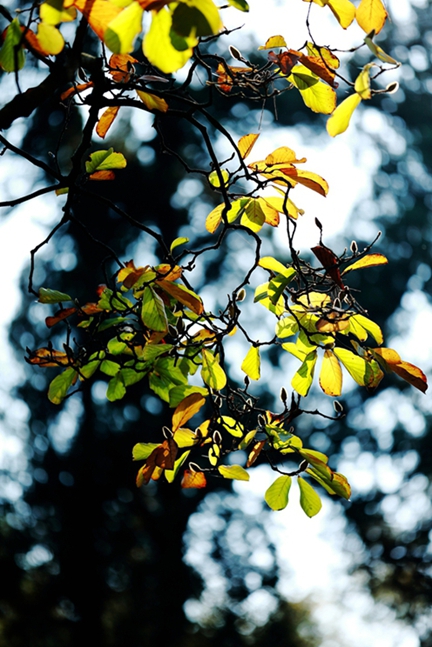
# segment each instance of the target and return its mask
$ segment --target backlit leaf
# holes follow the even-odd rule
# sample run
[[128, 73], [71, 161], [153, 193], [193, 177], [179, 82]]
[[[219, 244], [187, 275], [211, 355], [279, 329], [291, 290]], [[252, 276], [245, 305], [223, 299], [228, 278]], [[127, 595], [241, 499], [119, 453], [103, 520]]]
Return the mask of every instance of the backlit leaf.
[[354, 322], [358, 323], [367, 333], [371, 335], [380, 346], [384, 341], [383, 334], [380, 327], [374, 322], [368, 318], [363, 315], [355, 315], [350, 318], [350, 324], [354, 319]]
[[104, 138], [115, 119], [119, 111], [120, 107], [118, 106], [109, 106], [103, 113], [99, 120], [96, 129], [96, 133], [100, 136], [98, 137]]
[[37, 38], [40, 48], [44, 51], [46, 55], [57, 55], [63, 50], [65, 42], [61, 33], [55, 26], [44, 22], [39, 22], [37, 30]]
[[325, 179], [317, 174], [307, 171], [300, 170], [295, 168], [285, 168], [280, 170], [284, 175], [294, 179], [297, 182], [318, 193], [324, 197], [327, 195], [329, 188], [328, 184]]
[[[221, 181], [218, 172], [215, 170], [210, 173], [208, 177], [209, 182], [212, 186], [216, 188], [220, 188], [221, 186]], [[227, 186], [229, 182], [229, 173], [225, 169], [221, 169], [220, 172], [223, 182], [223, 186]]]
[[142, 302], [141, 317], [142, 321], [146, 327], [152, 330], [160, 332], [166, 332], [168, 329], [168, 322], [164, 304], [161, 298], [152, 287], [146, 286], [144, 289]]
[[133, 447], [132, 454], [134, 461], [147, 459], [154, 450], [158, 447], [160, 443], [138, 443]]
[[119, 372], [108, 382], [108, 386], [106, 394], [107, 399], [111, 402], [116, 401], [123, 398], [126, 393], [126, 388], [122, 374]]
[[373, 30], [377, 34], [380, 32], [384, 25], [388, 14], [383, 4], [382, 0], [362, 0], [356, 11], [356, 20], [360, 27], [368, 34]]
[[375, 65], [371, 63], [364, 66], [362, 70], [355, 80], [354, 89], [358, 93], [362, 100], [367, 100], [371, 98], [370, 79], [370, 69]]
[[108, 26], [122, 11], [121, 7], [117, 6], [108, 0], [92, 0], [90, 3], [89, 0], [74, 0], [71, 4], [79, 10], [85, 17], [90, 26], [97, 35], [101, 41], [103, 41], [105, 32]]
[[131, 71], [134, 69], [133, 64], [139, 61], [128, 54], [113, 54], [110, 58], [109, 62], [110, 74], [112, 76], [113, 80], [119, 83], [125, 83], [129, 81], [131, 76]]
[[387, 54], [381, 47], [374, 43], [372, 39], [375, 33], [373, 30], [369, 35], [365, 37], [364, 41], [372, 53], [378, 58], [384, 62], [388, 63], [392, 65], [400, 66], [400, 63]]
[[189, 242], [190, 239], [186, 237], [178, 237], [171, 243], [170, 247], [170, 251], [171, 253], [178, 247]]
[[335, 81], [335, 72], [328, 68], [326, 63], [321, 56], [305, 56], [303, 55], [300, 60], [302, 65], [306, 67], [321, 79], [333, 87], [338, 87], [338, 85]]
[[356, 15], [356, 9], [350, 0], [329, 0], [326, 3], [329, 7], [341, 26], [345, 29], [350, 26], [354, 19]]
[[315, 349], [306, 356], [302, 364], [294, 376], [291, 382], [291, 385], [296, 392], [303, 396], [307, 395], [312, 384], [317, 357], [317, 353]]
[[386, 348], [376, 348], [372, 350], [373, 355], [378, 359], [385, 369], [396, 374], [422, 392], [425, 393], [428, 388], [427, 378], [421, 369], [410, 363], [402, 360], [397, 352], [392, 349]]
[[142, 29], [142, 19], [143, 11], [138, 2], [131, 2], [131, 4], [122, 10], [108, 25], [104, 33], [104, 40], [109, 49], [115, 54], [127, 54], [134, 50], [134, 43], [136, 38]]
[[205, 488], [207, 484], [206, 475], [202, 472], [198, 472], [189, 470], [185, 470], [181, 483], [181, 487], [184, 489], [193, 488]]
[[186, 451], [175, 461], [174, 466], [172, 470], [168, 469], [165, 469], [164, 474], [166, 479], [168, 483], [172, 483], [181, 467], [187, 459], [191, 451]]
[[198, 315], [202, 314], [204, 311], [204, 307], [201, 298], [195, 293], [184, 286], [167, 280], [160, 279], [156, 282], [163, 290], [173, 297], [183, 305], [190, 309], [193, 312]]
[[255, 380], [260, 380], [260, 357], [259, 348], [252, 345], [248, 352], [241, 365], [241, 369], [250, 379]]
[[172, 73], [183, 67], [193, 54], [193, 47], [198, 43], [197, 38], [183, 39], [179, 36], [177, 41], [173, 38], [172, 25], [172, 17], [170, 12], [166, 8], [162, 8], [159, 12], [152, 12], [152, 20], [150, 28], [143, 40], [143, 50], [144, 54], [152, 64], [165, 73]]
[[257, 50], [264, 50], [276, 48], [282, 48], [287, 47], [286, 41], [285, 40], [283, 36], [277, 35], [278, 36], [273, 36], [269, 38], [266, 42], [264, 46], [260, 46]]
[[250, 477], [249, 473], [242, 467], [239, 465], [233, 465], [229, 466], [219, 466], [218, 469], [219, 473], [225, 478], [229, 479], [245, 481], [249, 481]]
[[383, 254], [375, 253], [373, 254], [369, 254], [359, 259], [350, 265], [346, 267], [342, 273], [342, 276], [351, 271], [368, 267], [372, 267], [385, 264], [388, 264], [388, 260]]
[[137, 94], [149, 111], [154, 111], [154, 110], [165, 113], [168, 109], [168, 105], [166, 101], [162, 98], [150, 93], [138, 90], [137, 89]]
[[228, 0], [228, 4], [243, 12], [248, 12], [249, 10], [249, 6], [246, 0]]
[[297, 320], [294, 316], [290, 315], [279, 320], [276, 325], [276, 333], [277, 337], [281, 339], [292, 336], [298, 332], [299, 328], [299, 324]]
[[172, 29], [179, 35], [185, 38], [206, 36], [217, 33], [222, 28], [222, 24], [218, 9], [212, 0], [180, 0], [179, 4], [174, 9], [172, 17]]
[[55, 290], [47, 288], [41, 287], [38, 292], [39, 296], [38, 302], [47, 304], [63, 302], [67, 301], [71, 301], [72, 299], [68, 294]]
[[76, 312], [78, 308], [72, 307], [70, 308], [66, 308], [58, 311], [54, 316], [48, 317], [45, 320], [47, 327], [50, 328], [67, 318]]
[[203, 348], [202, 355], [202, 364], [201, 375], [204, 382], [211, 388], [219, 391], [225, 387], [227, 379], [225, 373], [214, 354], [209, 350]]
[[[267, 442], [267, 440], [263, 440], [254, 444], [254, 445], [248, 456], [246, 467], [252, 466], [258, 458], [262, 450]], [[246, 448], [248, 443], [243, 447], [243, 440], [238, 449], [242, 449]], [[254, 430], [254, 435], [256, 434], [256, 430]]]
[[303, 510], [306, 514], [310, 518], [314, 516], [321, 510], [322, 504], [319, 496], [312, 486], [306, 481], [302, 477], [298, 477], [298, 483], [300, 490], [300, 504]]
[[200, 410], [205, 403], [205, 399], [200, 393], [193, 393], [180, 402], [177, 406], [172, 417], [172, 430], [175, 431], [181, 427]]
[[63, 22], [73, 21], [76, 17], [76, 10], [73, 6], [67, 9], [63, 8], [63, 0], [50, 0], [41, 4], [39, 10], [41, 20], [45, 23], [51, 25], [57, 25]]
[[85, 164], [87, 174], [91, 174], [97, 171], [116, 169], [126, 168], [127, 162], [123, 154], [121, 153], [114, 152], [113, 148], [106, 150], [100, 150], [95, 152], [90, 155], [90, 159]]
[[338, 360], [331, 350], [325, 350], [320, 373], [319, 382], [321, 388], [327, 395], [335, 397], [340, 395], [342, 391], [342, 371]]
[[295, 274], [295, 270], [291, 267], [287, 267], [275, 259], [275, 258], [268, 256], [264, 257], [261, 257], [259, 261], [258, 265], [263, 268], [282, 275], [288, 278]]
[[265, 215], [261, 207], [259, 200], [252, 198], [246, 205], [242, 216], [240, 222], [241, 224], [254, 232], [258, 232], [262, 227], [265, 221]]
[[307, 162], [306, 158], [297, 158], [296, 153], [291, 149], [285, 146], [281, 146], [275, 150], [265, 158], [265, 165], [272, 166], [278, 164], [295, 164]]
[[25, 55], [24, 51], [20, 45], [22, 36], [21, 28], [18, 19], [14, 18], [7, 28], [3, 44], [0, 50], [0, 67], [5, 71], [10, 73], [22, 69], [25, 63]]
[[114, 171], [96, 171], [89, 176], [89, 180], [96, 181], [108, 181], [113, 180], [115, 179], [115, 175]]
[[300, 92], [305, 105], [315, 112], [325, 114], [331, 114], [334, 110], [336, 106], [336, 93], [330, 86], [320, 81], [318, 77], [315, 75], [303, 65], [296, 65], [288, 79]]
[[370, 388], [375, 388], [384, 376], [376, 361], [368, 361], [347, 349], [338, 348], [334, 348], [334, 353], [354, 380], [360, 385]]
[[258, 138], [259, 138], [259, 134], [249, 134], [240, 138], [237, 145], [242, 159], [245, 159], [249, 155], [253, 148]]
[[51, 367], [66, 366], [70, 365], [70, 358], [66, 353], [49, 348], [41, 348], [34, 351], [30, 352], [29, 357], [26, 357], [26, 361], [30, 364], [37, 365], [41, 367]]
[[277, 511], [286, 508], [288, 501], [289, 493], [292, 481], [291, 477], [287, 475], [282, 475], [276, 479], [270, 487], [265, 491], [265, 500], [271, 509]]
[[361, 97], [356, 92], [348, 97], [341, 103], [337, 107], [327, 122], [327, 131], [330, 136], [334, 137], [346, 131], [349, 125], [352, 116], [356, 108], [361, 102]]
[[69, 389], [76, 381], [78, 377], [77, 371], [70, 366], [52, 380], [49, 386], [48, 393], [48, 399], [54, 404], [59, 405], [65, 398]]

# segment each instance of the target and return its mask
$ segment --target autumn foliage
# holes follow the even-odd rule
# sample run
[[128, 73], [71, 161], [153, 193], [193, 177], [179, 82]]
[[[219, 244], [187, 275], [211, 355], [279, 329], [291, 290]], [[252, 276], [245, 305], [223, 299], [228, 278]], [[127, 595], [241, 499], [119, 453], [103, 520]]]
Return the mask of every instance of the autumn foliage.
[[[170, 483], [178, 477], [183, 488], [203, 488], [211, 477], [246, 481], [256, 460], [265, 460], [278, 475], [264, 496], [272, 510], [286, 508], [293, 477], [298, 481], [302, 509], [311, 517], [322, 508], [316, 485], [331, 495], [350, 498], [347, 478], [331, 469], [326, 454], [304, 446], [295, 424], [299, 416], [325, 414], [307, 411], [306, 399], [314, 383], [330, 398], [342, 397], [347, 374], [364, 389], [376, 389], [387, 373], [393, 373], [424, 393], [428, 385], [422, 371], [385, 346], [383, 334], [350, 287], [351, 274], [389, 263], [385, 256], [372, 250], [375, 241], [361, 250], [354, 241], [349, 249], [338, 252], [325, 245], [321, 223], [316, 219], [317, 243], [304, 258], [295, 247], [296, 221], [304, 216], [300, 192], [310, 190], [325, 198], [329, 190], [328, 181], [310, 169], [305, 158], [284, 144], [260, 159], [254, 160], [253, 149], [261, 133], [244, 133], [238, 141], [209, 112], [215, 93], [228, 102], [237, 99], [266, 101], [288, 91], [298, 92], [309, 110], [328, 116], [327, 131], [333, 137], [346, 131], [355, 108], [378, 93], [396, 91], [396, 84], [375, 87], [375, 79], [399, 64], [373, 41], [385, 25], [387, 13], [382, 0], [309, 0], [308, 22], [320, 18], [320, 11], [330, 11], [343, 30], [355, 23], [366, 33], [359, 46], [369, 50], [370, 60], [353, 80], [345, 77], [338, 50], [316, 43], [311, 30], [307, 43], [287, 44], [283, 35], [272, 35], [260, 48], [261, 63], [250, 63], [236, 47], [229, 48], [236, 65], [208, 51], [204, 47], [225, 32], [224, 11], [249, 12], [246, 0], [230, 0], [222, 9], [211, 0], [150, 1], [80, 0], [49, 0], [30, 12], [13, 17], [4, 11], [5, 26], [0, 54], [0, 68], [18, 77], [28, 57], [36, 58], [49, 74], [43, 87], [21, 94], [0, 110], [0, 127], [7, 128], [16, 117], [29, 115], [44, 99], [47, 88], [68, 111], [81, 104], [89, 108], [81, 142], [73, 155], [68, 173], [26, 155], [26, 159], [45, 169], [53, 182], [37, 193], [56, 192], [63, 213], [58, 228], [72, 218], [78, 199], [87, 199], [94, 182], [115, 182], [116, 173], [128, 173], [125, 153], [108, 147], [93, 150], [92, 134], [104, 140], [124, 106], [154, 114], [157, 125], [173, 114], [197, 130], [208, 156], [210, 166], [200, 171], [218, 202], [202, 223], [202, 230], [213, 238], [216, 249], [235, 230], [252, 242], [256, 258], [246, 273], [236, 275], [224, 308], [212, 313], [193, 286], [194, 261], [205, 252], [186, 236], [168, 241], [109, 202], [112, 209], [127, 222], [155, 239], [160, 251], [160, 264], [136, 266], [132, 260], [122, 261], [103, 286], [94, 286], [94, 301], [81, 303], [79, 294], [68, 295], [50, 287], [33, 287], [33, 265], [29, 288], [47, 308], [46, 328], [66, 331], [63, 347], [55, 349], [49, 340], [43, 348], [28, 349], [27, 362], [39, 368], [59, 369], [49, 385], [48, 398], [56, 406], [97, 378], [107, 381], [106, 399], [116, 402], [144, 384], [173, 411], [171, 427], [163, 427], [159, 443], [141, 442], [133, 448], [133, 459], [142, 463], [137, 476], [138, 486], [163, 478]], [[261, 379], [261, 356], [271, 346], [299, 361], [288, 388], [281, 389], [281, 409], [277, 414], [260, 406], [259, 398], [251, 393], [250, 383]], [[241, 387], [229, 379], [224, 348], [227, 337], [242, 336], [249, 347], [239, 365], [245, 376]], [[258, 341], [242, 304], [247, 300], [274, 315], [274, 327], [269, 332], [270, 341]], [[286, 235], [289, 264], [261, 253], [262, 234], [268, 227], [277, 228]], [[232, 153], [228, 160], [219, 161], [208, 130], [209, 124], [229, 143]], [[87, 27], [103, 48], [96, 57], [80, 50]], [[208, 100], [202, 103], [194, 97], [192, 80], [198, 71], [205, 80]], [[61, 29], [64, 22], [76, 25], [74, 41], [66, 43]], [[240, 450], [246, 454], [244, 466], [230, 463], [229, 458]], [[339, 400], [334, 400], [334, 421], [345, 415]], [[253, 297], [249, 288], [264, 271], [267, 280], [255, 287]], [[17, 155], [24, 154], [2, 137], [2, 144]], [[187, 66], [186, 80], [178, 80], [174, 73]], [[297, 463], [295, 469], [285, 467], [286, 461]]]

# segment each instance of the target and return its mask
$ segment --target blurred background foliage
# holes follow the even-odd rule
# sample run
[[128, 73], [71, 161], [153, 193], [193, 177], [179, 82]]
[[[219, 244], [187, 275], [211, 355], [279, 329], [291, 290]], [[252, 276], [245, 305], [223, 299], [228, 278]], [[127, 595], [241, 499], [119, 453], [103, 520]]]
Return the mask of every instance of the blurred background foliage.
[[[7, 429], [7, 414], [3, 411], [3, 432], [17, 434], [23, 447], [14, 460], [2, 465], [0, 544], [0, 647], [72, 647], [92, 636], [100, 646], [164, 644], [174, 647], [260, 645], [311, 647], [324, 644], [307, 600], [288, 602], [281, 592], [278, 553], [264, 506], [253, 500], [248, 506], [221, 480], [205, 491], [181, 491], [177, 484], [152, 483], [138, 491], [134, 485], [135, 467], [130, 460], [133, 443], [151, 440], [171, 418], [158, 399], [138, 385], [120, 402], [106, 403], [104, 382], [97, 382], [58, 409], [45, 398], [50, 375], [21, 365], [25, 348], [42, 346], [48, 336], [44, 321], [46, 309], [26, 295], [27, 271], [22, 278], [22, 306], [9, 331], [23, 376], [11, 397], [21, 403], [19, 422]], [[393, 617], [413, 625], [420, 647], [432, 646], [431, 597], [431, 401], [389, 376], [377, 393], [348, 392], [344, 402], [349, 413], [344, 423], [304, 425], [300, 435], [331, 456], [332, 465], [350, 476], [354, 491], [353, 501], [334, 504], [348, 521], [342, 549], [378, 602], [394, 609]], [[353, 277], [373, 318], [384, 327], [389, 344], [430, 372], [432, 361], [430, 349], [431, 304], [432, 178], [431, 74], [432, 6], [416, 3], [409, 20], [390, 24], [380, 45], [403, 64], [399, 92], [365, 108], [356, 126], [378, 161], [372, 197], [363, 199], [337, 241], [343, 248], [354, 237], [360, 245], [369, 243], [378, 228], [384, 230], [379, 249], [389, 257], [390, 265]], [[151, 116], [125, 111], [108, 144], [121, 149], [128, 159], [128, 170], [100, 189], [137, 220], [160, 231], [168, 242], [192, 227], [200, 242], [205, 242], [202, 224], [214, 201], [199, 179], [187, 176], [175, 157], [161, 153]], [[84, 199], [76, 210], [75, 217], [37, 260], [35, 281], [78, 296], [81, 302], [95, 299], [94, 288], [113, 272], [106, 245], [125, 261], [133, 257], [140, 264], [156, 262], [158, 251], [150, 240], [99, 203]], [[60, 157], [66, 164], [79, 139], [83, 116], [81, 110], [67, 112], [56, 103], [46, 104], [26, 121], [21, 145], [42, 158], [61, 141]], [[229, 273], [240, 265], [241, 236], [235, 235], [198, 266], [196, 290], [215, 302], [229, 291]], [[323, 122], [304, 110], [297, 96], [287, 93], [278, 100], [278, 122], [273, 119], [270, 105], [264, 114], [275, 130], [300, 125], [310, 139]], [[198, 136], [183, 123], [165, 120], [163, 126], [165, 142], [199, 167], [208, 164]], [[243, 127], [251, 133], [262, 118], [260, 106], [217, 100], [212, 108], [214, 116], [235, 130], [241, 118]], [[270, 383], [260, 385], [263, 406], [278, 409]], [[364, 62], [360, 51], [350, 70], [353, 79]], [[268, 353], [275, 372], [280, 371], [278, 353]], [[11, 82], [3, 73], [0, 82], [6, 93]]]

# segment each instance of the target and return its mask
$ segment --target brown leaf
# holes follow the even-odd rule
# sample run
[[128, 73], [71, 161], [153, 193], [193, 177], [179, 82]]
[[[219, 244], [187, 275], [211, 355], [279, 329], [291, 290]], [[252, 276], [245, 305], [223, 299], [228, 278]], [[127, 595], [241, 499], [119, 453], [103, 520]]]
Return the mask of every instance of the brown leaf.
[[110, 73], [114, 81], [121, 83], [121, 82], [125, 83], [129, 81], [131, 76], [131, 72], [133, 69], [133, 64], [139, 62], [135, 58], [127, 54], [113, 54], [110, 59], [109, 62]]
[[192, 394], [183, 399], [178, 405], [175, 410], [172, 417], [172, 429], [174, 432], [181, 427], [200, 410], [205, 403], [205, 398], [199, 393], [192, 393]]
[[49, 329], [61, 321], [67, 318], [76, 312], [77, 308], [73, 307], [60, 310], [53, 316], [50, 316], [45, 319], [45, 323]]
[[320, 262], [328, 275], [329, 275], [338, 286], [344, 289], [344, 285], [341, 278], [341, 274], [338, 266], [340, 261], [333, 251], [323, 245], [319, 245], [311, 248], [311, 250]]
[[29, 357], [25, 358], [27, 362], [34, 365], [38, 365], [42, 367], [47, 367], [70, 366], [71, 362], [67, 354], [63, 352], [48, 348], [41, 348], [34, 351], [29, 351]]
[[292, 69], [298, 62], [302, 57], [303, 55], [295, 50], [290, 50], [279, 53], [281, 54], [276, 54], [272, 51], [269, 52], [268, 57], [271, 61], [278, 65], [282, 73], [286, 75], [290, 74]]
[[116, 118], [120, 108], [119, 106], [111, 106], [106, 109], [102, 115], [99, 120], [96, 128], [96, 132], [101, 138], [105, 138], [106, 134]]

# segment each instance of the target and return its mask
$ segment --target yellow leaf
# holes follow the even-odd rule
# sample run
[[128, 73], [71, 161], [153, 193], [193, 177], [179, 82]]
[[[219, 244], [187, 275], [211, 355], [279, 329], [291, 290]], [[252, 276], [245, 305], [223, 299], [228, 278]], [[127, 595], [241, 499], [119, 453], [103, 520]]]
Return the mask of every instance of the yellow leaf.
[[[350, 325], [353, 321], [358, 324], [369, 334], [370, 334], [379, 345], [383, 343], [384, 340], [382, 332], [379, 326], [374, 322], [366, 317], [362, 315], [355, 315], [350, 318]], [[360, 337], [360, 341], [364, 341]]]
[[280, 316], [286, 312], [284, 300], [282, 296], [279, 298], [276, 304], [273, 304], [270, 299], [269, 292], [269, 283], [267, 283], [260, 285], [256, 288], [254, 298], [254, 302], [258, 302], [266, 308], [277, 316]]
[[[215, 170], [209, 174], [208, 178], [209, 182], [213, 187], [217, 188], [221, 188], [221, 180], [218, 172]], [[225, 169], [221, 169], [220, 174], [222, 177], [223, 186], [227, 186], [229, 182], [229, 173]]]
[[242, 159], [245, 159], [249, 155], [253, 148], [256, 142], [259, 137], [259, 134], [249, 134], [240, 138], [237, 145]]
[[90, 2], [87, 0], [75, 0], [71, 4], [79, 10], [84, 15], [93, 31], [96, 33], [100, 40], [104, 39], [105, 31], [110, 23], [121, 13], [122, 9], [116, 6], [108, 0], [93, 0]]
[[102, 115], [99, 120], [96, 128], [96, 132], [100, 138], [104, 138], [109, 129], [114, 121], [117, 115], [120, 108], [119, 106], [111, 106], [106, 109]]
[[340, 62], [338, 58], [328, 49], [324, 47], [316, 47], [313, 43], [309, 42], [307, 44], [307, 51], [310, 56], [318, 56], [322, 58], [328, 66], [332, 69], [338, 69], [340, 66]]
[[180, 428], [174, 431], [173, 438], [177, 446], [181, 449], [191, 447], [200, 442], [200, 438], [191, 430], [187, 428]]
[[260, 374], [260, 355], [258, 347], [252, 346], [249, 350], [241, 365], [241, 369], [250, 379], [255, 380], [259, 380], [261, 375]]
[[368, 35], [373, 29], [377, 35], [384, 26], [388, 14], [383, 4], [382, 0], [362, 0], [357, 8], [356, 17], [357, 23]]
[[306, 158], [297, 159], [295, 152], [291, 149], [285, 146], [280, 147], [267, 156], [265, 160], [266, 165], [271, 166], [277, 164], [290, 164], [303, 163], [307, 161]]
[[312, 384], [317, 357], [317, 352], [314, 350], [306, 356], [302, 364], [294, 376], [291, 382], [291, 386], [299, 395], [303, 396], [307, 395]]
[[37, 38], [40, 46], [48, 55], [57, 55], [64, 49], [64, 40], [60, 31], [53, 25], [44, 22], [38, 23]]
[[344, 275], [350, 271], [367, 267], [371, 267], [386, 264], [388, 264], [388, 260], [383, 254], [376, 253], [367, 255], [345, 268], [341, 275]]
[[66, 22], [73, 21], [76, 17], [76, 9], [73, 7], [66, 9], [63, 8], [63, 0], [50, 0], [49, 2], [45, 2], [40, 5], [40, 17], [43, 22], [50, 25], [56, 25], [62, 22]]
[[184, 38], [206, 36], [213, 34], [217, 34], [222, 27], [222, 24], [218, 9], [212, 0], [180, 0], [177, 6], [173, 6], [172, 25], [174, 32]]
[[162, 98], [156, 96], [156, 95], [143, 91], [137, 90], [137, 94], [149, 111], [153, 111], [155, 110], [166, 113], [168, 109], [168, 105], [166, 101]]
[[172, 19], [171, 13], [164, 7], [158, 12], [152, 11], [152, 22], [150, 28], [143, 41], [143, 50], [144, 54], [152, 64], [165, 73], [171, 73], [183, 67], [193, 54], [193, 48], [198, 42], [196, 38], [192, 38], [184, 39], [184, 49], [179, 50], [174, 47], [171, 37]]
[[262, 257], [259, 261], [258, 265], [263, 268], [282, 275], [286, 277], [292, 273], [292, 268], [284, 265], [272, 257], [266, 256], [267, 257]]
[[364, 41], [372, 53], [378, 58], [384, 62], [393, 65], [399, 66], [402, 64], [397, 61], [387, 54], [381, 47], [374, 43], [372, 39], [374, 35], [374, 30], [369, 35], [365, 37]]
[[[290, 218], [297, 219], [299, 215], [303, 215], [304, 211], [296, 206], [293, 201], [289, 198], [285, 200], [285, 197], [281, 198], [277, 197], [267, 197], [262, 198], [270, 207], [280, 213], [285, 214], [285, 210]], [[278, 190], [280, 188], [274, 187]], [[267, 215], [266, 217], [266, 223], [267, 221]]]
[[348, 0], [329, 0], [326, 3], [330, 8], [332, 12], [335, 16], [341, 26], [345, 29], [350, 26], [354, 19], [356, 15], [356, 9], [352, 3]]
[[355, 91], [360, 95], [361, 99], [366, 100], [371, 98], [370, 81], [370, 76], [369, 71], [374, 64], [372, 63], [364, 66], [362, 70], [356, 79], [354, 87]]
[[286, 176], [295, 180], [295, 182], [299, 183], [318, 193], [324, 197], [327, 195], [329, 188], [328, 184], [325, 179], [317, 174], [308, 171], [304, 171], [293, 168], [281, 169], [280, 171]]
[[334, 110], [336, 106], [336, 92], [328, 85], [320, 81], [318, 77], [315, 75], [303, 65], [296, 65], [288, 79], [300, 92], [305, 105], [315, 112], [325, 114], [331, 114]]
[[240, 220], [241, 224], [254, 232], [258, 232], [262, 227], [265, 221], [265, 215], [261, 207], [260, 203], [258, 199], [251, 199], [244, 208], [244, 212]]
[[212, 352], [206, 349], [202, 349], [202, 366], [201, 375], [204, 382], [211, 388], [219, 391], [225, 387], [227, 380], [226, 375], [219, 363], [217, 359]]
[[279, 36], [273, 36], [269, 38], [266, 42], [264, 46], [260, 46], [257, 50], [265, 50], [275, 48], [280, 48], [287, 47], [287, 45], [283, 36], [277, 35]]
[[340, 348], [335, 348], [334, 353], [344, 366], [353, 379], [360, 385], [370, 388], [375, 388], [380, 382], [384, 375], [376, 361], [372, 360], [367, 362], [364, 358], [360, 357], [349, 350]]
[[237, 480], [250, 481], [250, 476], [248, 472], [244, 468], [239, 465], [233, 465], [229, 466], [222, 466], [218, 467], [218, 471], [224, 478]]
[[205, 399], [200, 393], [193, 393], [188, 396], [179, 403], [174, 412], [172, 418], [172, 430], [175, 431], [181, 427], [200, 410], [205, 403]]
[[265, 199], [260, 197], [258, 200], [260, 206], [265, 216], [265, 222], [271, 226], [276, 227], [280, 224], [280, 219], [279, 212], [268, 203]]
[[353, 113], [356, 108], [361, 102], [361, 97], [356, 93], [346, 98], [335, 110], [327, 122], [327, 131], [330, 136], [334, 137], [346, 131], [349, 125]]
[[338, 360], [331, 350], [325, 350], [319, 380], [320, 387], [326, 394], [335, 397], [340, 395], [342, 391], [342, 371]]
[[425, 393], [428, 388], [427, 378], [421, 369], [414, 365], [401, 359], [397, 352], [392, 349], [386, 348], [377, 348], [372, 350], [372, 354], [379, 359], [387, 370], [393, 372], [422, 392]]

